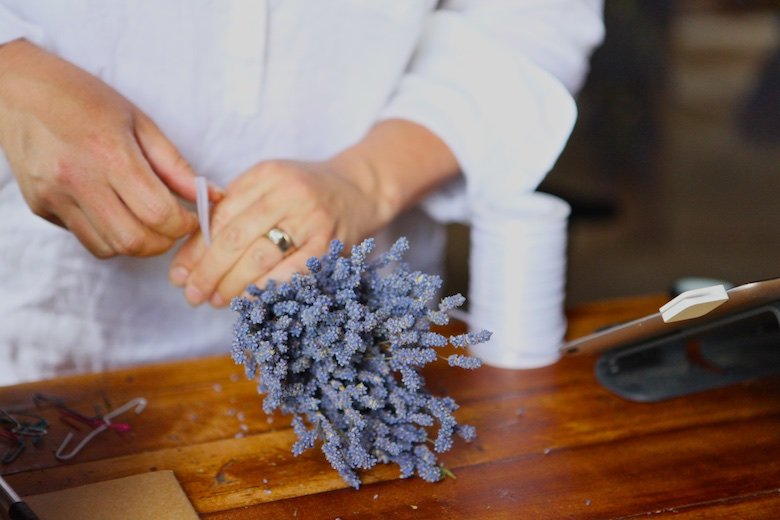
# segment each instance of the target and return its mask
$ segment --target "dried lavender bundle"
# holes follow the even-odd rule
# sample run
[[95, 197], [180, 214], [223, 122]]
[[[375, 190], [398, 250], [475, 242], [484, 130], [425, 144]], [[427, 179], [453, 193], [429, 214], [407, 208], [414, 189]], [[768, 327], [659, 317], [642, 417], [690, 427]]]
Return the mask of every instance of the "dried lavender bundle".
[[[450, 343], [463, 348], [490, 339], [489, 331], [446, 337], [430, 330], [432, 324], [443, 325], [449, 323], [448, 311], [465, 302], [461, 294], [443, 298], [436, 309], [427, 307], [441, 285], [441, 278], [414, 271], [400, 261], [409, 244], [403, 237], [386, 253], [371, 261], [365, 259], [374, 247], [371, 238], [354, 247], [350, 257], [341, 256], [344, 245], [334, 239], [327, 254], [319, 259], [312, 257], [307, 263], [310, 273], [295, 275], [290, 282], [278, 284], [271, 282], [263, 289], [249, 287], [250, 298], [235, 298], [231, 308], [239, 314], [234, 327], [233, 359], [245, 367], [248, 378], [259, 380], [259, 391], [265, 394], [262, 407], [267, 414], [277, 410], [293, 415], [292, 424], [299, 440], [291, 448], [296, 456], [322, 440], [322, 452], [347, 483], [358, 489], [361, 482], [356, 470], [370, 468], [379, 463], [398, 463], [403, 478], [415, 474], [430, 482], [441, 480], [442, 470], [434, 453], [449, 451], [455, 434], [470, 442], [475, 436], [474, 426], [458, 424], [452, 413], [459, 407], [452, 398], [430, 395], [419, 369], [438, 358], [437, 349]], [[448, 356], [449, 365], [470, 369], [481, 366], [478, 359], [461, 354]], [[435, 439], [429, 439], [437, 427]]]

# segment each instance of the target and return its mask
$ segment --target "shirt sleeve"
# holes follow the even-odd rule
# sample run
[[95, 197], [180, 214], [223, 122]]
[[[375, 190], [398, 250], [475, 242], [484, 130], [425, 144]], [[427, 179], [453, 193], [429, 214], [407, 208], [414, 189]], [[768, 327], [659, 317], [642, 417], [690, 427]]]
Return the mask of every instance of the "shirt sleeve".
[[602, 0], [449, 0], [441, 3], [428, 19], [409, 69], [382, 114], [381, 119], [399, 118], [413, 121], [426, 127], [445, 141], [458, 159], [463, 175], [425, 200], [422, 205], [435, 219], [443, 221], [467, 220], [474, 208], [483, 205], [511, 209], [518, 196], [535, 189], [554, 164], [566, 142], [576, 120], [576, 108], [572, 95], [580, 86], [587, 71], [590, 53], [603, 37]]
[[43, 46], [45, 37], [43, 30], [39, 27], [22, 19], [9, 10], [6, 6], [0, 4], [0, 45], [22, 38], [26, 39], [40, 46]]

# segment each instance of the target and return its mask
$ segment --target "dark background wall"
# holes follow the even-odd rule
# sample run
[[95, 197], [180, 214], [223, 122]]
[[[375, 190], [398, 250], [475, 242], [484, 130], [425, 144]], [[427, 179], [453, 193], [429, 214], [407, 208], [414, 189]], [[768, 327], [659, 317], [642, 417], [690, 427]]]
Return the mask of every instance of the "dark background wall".
[[[666, 290], [676, 278], [693, 275], [721, 278], [740, 283], [780, 275], [780, 1], [653, 0], [606, 0], [607, 40], [593, 57], [591, 74], [578, 100], [581, 115], [569, 145], [541, 188], [569, 200], [574, 210], [570, 228], [568, 302], [573, 304], [596, 299]], [[467, 291], [467, 227], [453, 226], [450, 231], [448, 291]]]

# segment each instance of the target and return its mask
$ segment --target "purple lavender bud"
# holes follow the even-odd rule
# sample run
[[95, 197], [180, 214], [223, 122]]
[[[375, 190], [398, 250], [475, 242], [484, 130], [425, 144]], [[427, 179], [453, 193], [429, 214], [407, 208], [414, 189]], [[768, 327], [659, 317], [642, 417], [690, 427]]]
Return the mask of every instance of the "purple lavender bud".
[[434, 420], [432, 416], [422, 413], [410, 414], [410, 421], [411, 421], [421, 426], [433, 426]]
[[457, 430], [457, 434], [463, 439], [468, 442], [473, 441], [476, 437], [476, 430], [473, 426], [469, 425], [458, 425]]
[[353, 246], [351, 254], [351, 259], [354, 264], [361, 264], [365, 262], [367, 256], [373, 251], [374, 247], [374, 238], [368, 238], [358, 245]]
[[340, 255], [344, 248], [343, 243], [335, 239], [330, 242], [329, 250], [328, 254], [331, 256], [336, 256]]
[[438, 465], [417, 461], [417, 472], [420, 477], [424, 480], [432, 483], [440, 481], [442, 477], [442, 473], [441, 469]]
[[493, 333], [486, 330], [480, 330], [482, 331], [468, 333], [450, 337], [450, 343], [457, 348], [462, 348], [488, 341]]
[[319, 272], [322, 268], [322, 265], [320, 261], [317, 257], [311, 257], [306, 261], [306, 265], [310, 272], [315, 273]]
[[264, 322], [266, 318], [266, 310], [265, 306], [259, 305], [252, 305], [248, 310], [248, 317], [250, 322], [254, 324], [260, 324]]
[[421, 375], [415, 370], [411, 368], [403, 366], [400, 370], [402, 377], [402, 381], [405, 387], [413, 391], [419, 390], [423, 385], [424, 381]]
[[466, 369], [475, 369], [481, 367], [481, 360], [474, 357], [461, 355], [457, 354], [453, 354], [448, 357], [448, 363], [450, 366], [463, 368]]
[[393, 361], [399, 365], [417, 366], [421, 367], [433, 361], [437, 358], [437, 354], [435, 350], [431, 348], [401, 348], [393, 350]]
[[446, 312], [459, 307], [465, 303], [465, 298], [460, 294], [456, 294], [443, 298], [439, 304], [439, 311]]
[[395, 459], [395, 462], [399, 465], [401, 478], [407, 478], [413, 476], [415, 471], [415, 458], [410, 454], [405, 454], [400, 456]]
[[375, 268], [382, 268], [394, 262], [398, 262], [403, 258], [403, 254], [409, 249], [409, 245], [408, 241], [405, 237], [401, 237], [391, 246], [390, 250], [379, 257], [375, 264]]
[[250, 296], [255, 297], [259, 297], [262, 292], [263, 291], [254, 284], [250, 284], [247, 288], [247, 292]]
[[428, 312], [428, 319], [431, 323], [435, 325], [442, 326], [449, 324], [449, 316], [446, 312], [430, 310]]
[[434, 448], [436, 452], [441, 453], [445, 452], [450, 450], [453, 444], [453, 439], [452, 439], [454, 424], [452, 423], [447, 423], [446, 426], [444, 425], [440, 428], [434, 443]]
[[420, 341], [421, 345], [428, 347], [440, 347], [444, 346], [448, 344], [448, 339], [444, 336], [440, 334], [433, 332], [426, 332], [421, 334]]
[[389, 318], [385, 323], [385, 328], [387, 329], [388, 333], [394, 335], [399, 334], [410, 328], [414, 323], [414, 317], [409, 315], [405, 315], [395, 318]]

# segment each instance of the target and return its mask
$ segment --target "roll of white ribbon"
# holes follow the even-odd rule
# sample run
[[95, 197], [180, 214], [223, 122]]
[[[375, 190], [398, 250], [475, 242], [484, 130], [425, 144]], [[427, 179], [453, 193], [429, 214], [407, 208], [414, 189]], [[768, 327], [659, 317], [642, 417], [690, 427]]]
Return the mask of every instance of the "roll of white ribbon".
[[471, 352], [488, 365], [507, 368], [532, 368], [552, 364], [559, 359], [558, 347], [562, 342], [567, 326], [564, 311], [567, 231], [570, 208], [566, 202], [553, 196], [537, 192], [522, 196], [513, 210], [500, 210], [492, 208], [475, 208], [472, 222], [471, 239], [469, 307], [469, 324], [472, 329], [487, 329], [493, 332], [491, 341], [473, 347]]

